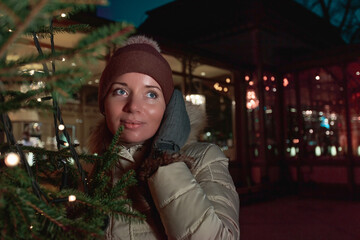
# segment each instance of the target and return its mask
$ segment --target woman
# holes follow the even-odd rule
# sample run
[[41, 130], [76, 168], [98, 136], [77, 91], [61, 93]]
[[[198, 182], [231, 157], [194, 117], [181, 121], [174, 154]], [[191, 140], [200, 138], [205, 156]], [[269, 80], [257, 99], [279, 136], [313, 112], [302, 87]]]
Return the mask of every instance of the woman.
[[[90, 151], [100, 153], [105, 151], [111, 141], [112, 137], [120, 126], [125, 126], [120, 139], [126, 150], [120, 152], [121, 159], [111, 174], [115, 183], [123, 173], [130, 169], [136, 169], [140, 183], [128, 191], [128, 197], [132, 199], [134, 208], [146, 215], [146, 221], [140, 223], [133, 221], [128, 222], [111, 218], [106, 231], [106, 239], [239, 239], [239, 199], [232, 180], [228, 171], [228, 160], [217, 146], [209, 143], [200, 143], [195, 141], [197, 133], [201, 130], [201, 112], [189, 105], [186, 110], [182, 95], [178, 90], [174, 90], [172, 72], [168, 63], [161, 55], [156, 42], [142, 36], [128, 38], [127, 44], [115, 52], [103, 72], [99, 85], [99, 107], [104, 116], [104, 120], [100, 123], [90, 138]], [[189, 137], [190, 127], [191, 122], [191, 132]]]

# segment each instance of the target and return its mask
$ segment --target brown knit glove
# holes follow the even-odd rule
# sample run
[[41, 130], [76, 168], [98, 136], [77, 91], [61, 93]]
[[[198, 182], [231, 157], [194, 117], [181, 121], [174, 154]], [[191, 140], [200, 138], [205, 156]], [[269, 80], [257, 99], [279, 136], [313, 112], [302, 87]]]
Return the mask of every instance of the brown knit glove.
[[194, 159], [190, 157], [177, 153], [171, 154], [165, 153], [163, 153], [155, 158], [154, 158], [150, 155], [148, 158], [147, 157], [139, 168], [137, 172], [138, 179], [141, 181], [145, 181], [157, 171], [159, 167], [168, 165], [172, 163], [179, 162], [184, 162], [187, 166], [190, 170], [191, 169], [194, 161]]

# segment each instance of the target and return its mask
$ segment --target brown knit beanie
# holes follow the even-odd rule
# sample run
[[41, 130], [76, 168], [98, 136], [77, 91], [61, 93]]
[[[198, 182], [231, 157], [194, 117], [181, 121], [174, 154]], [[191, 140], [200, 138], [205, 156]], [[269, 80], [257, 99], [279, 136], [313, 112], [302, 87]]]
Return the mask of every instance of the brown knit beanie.
[[161, 87], [165, 99], [166, 105], [170, 101], [174, 88], [172, 76], [172, 71], [168, 63], [160, 53], [160, 50], [156, 42], [144, 36], [135, 36], [129, 38], [123, 47], [117, 49], [110, 59], [101, 76], [99, 84], [98, 97], [99, 107], [102, 114], [104, 111], [104, 100], [108, 92], [112, 82], [121, 75], [126, 73], [135, 72], [145, 74], [153, 78]]

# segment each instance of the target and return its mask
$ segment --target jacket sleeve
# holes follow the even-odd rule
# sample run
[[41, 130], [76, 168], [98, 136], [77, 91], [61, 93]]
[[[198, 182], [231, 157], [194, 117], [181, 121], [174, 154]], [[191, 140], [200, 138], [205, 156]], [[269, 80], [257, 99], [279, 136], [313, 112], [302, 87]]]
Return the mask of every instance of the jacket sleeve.
[[239, 198], [228, 170], [228, 160], [221, 151], [218, 146], [207, 144], [205, 149], [199, 153], [195, 154], [196, 164], [192, 172], [187, 167], [183, 162], [177, 162], [166, 166], [160, 167], [156, 173], [148, 180], [149, 187], [156, 206], [169, 239], [239, 239], [240, 235], [239, 224]]

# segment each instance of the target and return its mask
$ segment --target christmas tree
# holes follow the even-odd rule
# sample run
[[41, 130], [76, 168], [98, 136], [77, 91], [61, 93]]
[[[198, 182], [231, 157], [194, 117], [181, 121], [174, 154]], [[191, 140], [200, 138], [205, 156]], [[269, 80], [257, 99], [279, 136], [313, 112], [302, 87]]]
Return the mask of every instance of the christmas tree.
[[[77, 153], [77, 145], [70, 137], [65, 126], [59, 105], [75, 94], [91, 75], [86, 67], [89, 62], [96, 62], [107, 47], [121, 44], [134, 30], [133, 26], [123, 23], [115, 23], [94, 29], [87, 25], [80, 24], [63, 27], [55, 24], [63, 14], [70, 16], [76, 12], [93, 10], [97, 4], [107, 4], [103, 1], [33, 0], [1, 0], [0, 5], [0, 111], [1, 115], [0, 129], [7, 139], [0, 145], [0, 239], [94, 239], [102, 237], [107, 224], [108, 216], [112, 215], [119, 218], [143, 220], [143, 216], [131, 208], [131, 203], [126, 197], [126, 189], [136, 182], [133, 171], [128, 172], [114, 185], [109, 184], [111, 170], [118, 159], [119, 148], [117, 140], [121, 131], [120, 128], [107, 152], [101, 156]], [[27, 146], [18, 142], [14, 137], [9, 114], [22, 109], [34, 109], [38, 111], [48, 111], [53, 114], [57, 144], [57, 150], [51, 150], [39, 147]], [[87, 31], [86, 37], [80, 40], [74, 48], [62, 50], [55, 49], [54, 35], [64, 32], [72, 32]], [[38, 54], [24, 56], [18, 59], [8, 58], [8, 49], [16, 42], [25, 37], [31, 38]], [[71, 68], [62, 67], [58, 69], [56, 64], [63, 59], [75, 58], [83, 63]], [[42, 71], [29, 71], [22, 67], [34, 63], [42, 64]], [[83, 163], [96, 165], [96, 171], [90, 174], [83, 169]], [[43, 51], [39, 39], [48, 39], [51, 51]], [[19, 91], [19, 84], [38, 87], [30, 87], [25, 91]], [[30, 163], [27, 156], [30, 152], [33, 156]]]

